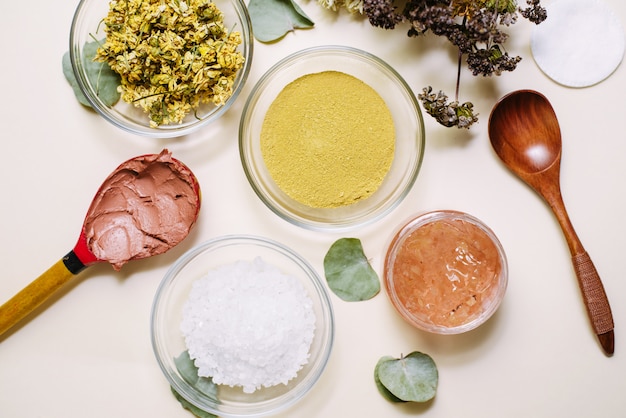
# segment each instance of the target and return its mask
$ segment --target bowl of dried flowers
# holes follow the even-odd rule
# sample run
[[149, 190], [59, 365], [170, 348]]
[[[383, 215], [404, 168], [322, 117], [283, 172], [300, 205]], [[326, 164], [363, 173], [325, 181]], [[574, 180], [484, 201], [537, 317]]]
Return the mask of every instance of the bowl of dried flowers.
[[253, 41], [249, 15], [243, 0], [186, 0], [156, 3], [145, 0], [81, 0], [76, 9], [71, 28], [69, 57], [76, 82], [87, 104], [112, 124], [134, 134], [158, 138], [176, 137], [188, 134], [214, 121], [224, 113], [236, 99], [246, 81], [252, 60]]

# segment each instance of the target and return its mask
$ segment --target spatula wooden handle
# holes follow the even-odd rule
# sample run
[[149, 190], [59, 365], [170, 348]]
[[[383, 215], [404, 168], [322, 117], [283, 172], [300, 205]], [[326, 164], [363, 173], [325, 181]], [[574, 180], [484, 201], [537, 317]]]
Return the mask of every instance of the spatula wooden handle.
[[0, 336], [19, 322], [38, 307], [53, 294], [71, 280], [75, 275], [66, 264], [62, 258], [51, 267], [0, 307]]

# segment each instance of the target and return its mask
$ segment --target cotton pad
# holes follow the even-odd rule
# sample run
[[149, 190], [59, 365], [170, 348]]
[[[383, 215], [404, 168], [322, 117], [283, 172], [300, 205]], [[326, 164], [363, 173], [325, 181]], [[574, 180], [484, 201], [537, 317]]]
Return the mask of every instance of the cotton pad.
[[545, 74], [557, 83], [571, 87], [587, 87], [602, 81], [611, 75], [620, 64], [624, 56], [625, 42], [624, 30], [618, 19], [601, 0], [556, 0], [545, 5], [548, 15], [546, 20], [534, 28], [531, 37], [531, 50], [536, 63]]

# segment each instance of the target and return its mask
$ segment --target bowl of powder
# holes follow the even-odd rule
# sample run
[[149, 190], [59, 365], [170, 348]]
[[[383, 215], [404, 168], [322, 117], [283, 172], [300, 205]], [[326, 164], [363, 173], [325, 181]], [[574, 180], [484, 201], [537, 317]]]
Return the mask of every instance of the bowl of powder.
[[243, 110], [239, 133], [240, 156], [245, 173], [251, 186], [263, 203], [280, 217], [296, 225], [313, 230], [345, 230], [380, 219], [400, 203], [414, 184], [422, 162], [424, 149], [424, 125], [419, 105], [409, 86], [395, 70], [379, 58], [361, 50], [342, 46], [322, 46], [302, 50], [283, 59], [267, 71], [254, 87]]
[[70, 29], [69, 59], [76, 84], [82, 94], [81, 103], [92, 108], [107, 121], [130, 133], [155, 138], [178, 137], [189, 134], [217, 120], [229, 109], [240, 93], [247, 79], [252, 62], [253, 42], [250, 18], [243, 0], [192, 0], [169, 2], [158, 2], [147, 0], [79, 0]]
[[493, 231], [480, 220], [466, 213], [450, 210], [427, 212], [415, 217], [402, 226], [393, 237], [384, 260], [383, 281], [390, 301], [400, 315], [409, 323], [419, 329], [439, 334], [458, 334], [472, 330], [484, 323], [496, 312], [504, 297], [508, 282], [507, 260], [503, 247]]
[[334, 320], [330, 299], [322, 280], [306, 260], [280, 243], [261, 237], [243, 235], [218, 237], [203, 243], [185, 253], [168, 270], [156, 293], [151, 316], [152, 344], [157, 361], [177, 398], [183, 403], [221, 417], [263, 416], [273, 414], [292, 406], [311, 390], [324, 371], [333, 346]]

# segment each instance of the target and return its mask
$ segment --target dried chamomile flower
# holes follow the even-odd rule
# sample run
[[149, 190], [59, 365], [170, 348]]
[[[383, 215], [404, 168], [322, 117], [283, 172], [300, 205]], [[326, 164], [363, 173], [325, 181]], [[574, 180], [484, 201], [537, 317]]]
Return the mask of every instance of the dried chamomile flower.
[[223, 105], [232, 94], [235, 77], [243, 66], [244, 58], [238, 47], [242, 41], [240, 33], [236, 31], [229, 31], [225, 28], [221, 11], [209, 0], [180, 0], [168, 2], [152, 0], [111, 0], [108, 14], [104, 19], [106, 39], [99, 49], [95, 59], [106, 63], [121, 76], [120, 92], [123, 100], [142, 108], [149, 114], [151, 126], [181, 123], [186, 116], [198, 109], [201, 104]]
[[318, 4], [325, 8], [333, 11], [337, 11], [342, 8], [346, 9], [348, 12], [353, 13], [364, 14], [364, 0], [318, 0]]
[[418, 98], [422, 103], [427, 113], [432, 116], [442, 125], [446, 127], [451, 127], [456, 126], [460, 129], [462, 128], [469, 129], [471, 125], [478, 121], [477, 114], [473, 114], [473, 105], [470, 101], [461, 104], [457, 101], [448, 102], [448, 96], [441, 91], [433, 93], [432, 87], [423, 88], [423, 93], [418, 95]]

